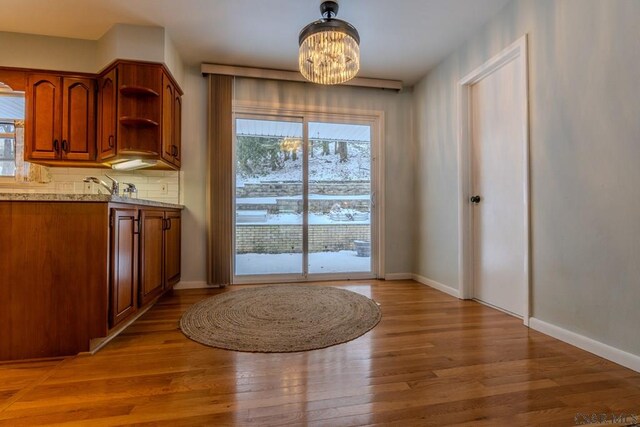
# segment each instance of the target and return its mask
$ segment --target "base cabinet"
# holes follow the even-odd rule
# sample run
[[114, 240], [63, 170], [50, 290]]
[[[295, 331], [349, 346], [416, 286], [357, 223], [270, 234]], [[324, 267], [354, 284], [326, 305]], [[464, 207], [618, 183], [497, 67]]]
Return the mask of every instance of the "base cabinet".
[[181, 267], [181, 213], [178, 211], [167, 211], [165, 214], [165, 220], [166, 224], [165, 233], [164, 259], [165, 267], [165, 287], [171, 287], [180, 281]]
[[111, 213], [111, 231], [110, 235], [111, 249], [110, 273], [111, 277], [110, 296], [110, 325], [113, 327], [137, 311], [137, 299], [138, 241], [137, 237], [138, 209], [112, 208]]
[[140, 277], [140, 287], [139, 292], [141, 305], [148, 303], [162, 293], [164, 289], [164, 276], [163, 272], [164, 268], [163, 252], [164, 236], [164, 211], [160, 210], [151, 210], [143, 209], [140, 214], [141, 222], [141, 227], [140, 242], [141, 246], [140, 253], [141, 270]]
[[0, 326], [0, 361], [68, 356], [91, 350], [121, 330], [142, 311], [152, 304], [180, 278], [180, 210], [125, 203], [0, 200]]
[[114, 327], [151, 303], [180, 280], [180, 264], [181, 212], [177, 210], [169, 210], [154, 208], [141, 208], [131, 209], [112, 207], [111, 212], [111, 236], [112, 246], [111, 265], [112, 277], [110, 289], [110, 328]]

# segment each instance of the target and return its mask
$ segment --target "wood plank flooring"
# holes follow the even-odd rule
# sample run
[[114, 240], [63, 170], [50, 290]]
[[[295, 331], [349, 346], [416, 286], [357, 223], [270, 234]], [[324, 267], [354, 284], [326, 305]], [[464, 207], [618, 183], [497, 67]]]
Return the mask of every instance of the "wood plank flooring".
[[382, 320], [374, 330], [351, 342], [321, 350], [287, 354], [249, 354], [209, 348], [186, 339], [178, 329], [178, 319], [190, 305], [208, 296], [243, 288], [238, 285], [224, 290], [183, 290], [163, 297], [153, 308], [97, 354], [45, 361], [0, 364], [0, 425], [163, 425], [260, 426], [283, 425], [340, 426], [372, 425], [423, 426], [574, 426], [576, 414], [640, 414], [640, 374], [523, 327], [520, 320], [472, 301], [459, 300], [412, 281], [373, 281], [317, 283], [318, 286], [338, 286], [369, 296], [381, 304]]

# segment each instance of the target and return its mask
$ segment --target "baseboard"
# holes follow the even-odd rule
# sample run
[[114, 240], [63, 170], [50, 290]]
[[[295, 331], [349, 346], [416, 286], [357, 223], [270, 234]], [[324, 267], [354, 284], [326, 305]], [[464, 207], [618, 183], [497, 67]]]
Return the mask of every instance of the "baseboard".
[[215, 288], [213, 286], [209, 286], [206, 282], [196, 281], [181, 281], [172, 287], [174, 290], [189, 289]]
[[584, 336], [543, 321], [534, 317], [530, 318], [529, 327], [540, 332], [606, 359], [640, 373], [640, 356], [635, 355], [616, 348]]
[[384, 275], [384, 280], [409, 280], [413, 279], [413, 275], [410, 273], [389, 273]]
[[452, 296], [460, 299], [460, 295], [459, 290], [445, 285], [443, 284], [419, 275], [413, 273], [412, 279], [420, 283], [428, 286]]

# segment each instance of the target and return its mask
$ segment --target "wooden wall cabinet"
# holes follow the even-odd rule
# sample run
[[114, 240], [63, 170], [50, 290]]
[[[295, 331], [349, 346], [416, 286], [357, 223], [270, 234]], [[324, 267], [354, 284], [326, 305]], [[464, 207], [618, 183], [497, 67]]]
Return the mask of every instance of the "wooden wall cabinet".
[[98, 79], [98, 134], [97, 138], [98, 158], [104, 161], [116, 156], [117, 116], [117, 68], [113, 68]]
[[25, 161], [52, 166], [108, 167], [115, 163], [132, 159], [156, 160], [158, 165], [153, 168], [179, 170], [181, 165], [181, 146], [182, 92], [164, 64], [117, 60], [99, 75], [78, 75], [66, 72], [36, 72], [32, 70], [21, 70], [26, 76]]
[[163, 74], [162, 111], [162, 158], [167, 162], [179, 168], [180, 167], [181, 147], [181, 124], [182, 102], [181, 95], [179, 91], [168, 76]]
[[179, 169], [180, 165], [182, 92], [163, 65], [159, 64], [142, 63], [129, 61], [116, 61], [100, 75], [99, 79], [98, 154], [98, 161], [111, 163], [133, 158], [159, 160], [158, 168], [171, 169]]
[[94, 78], [66, 76], [52, 74], [29, 74], [27, 80], [27, 99], [25, 146], [25, 161], [70, 162], [93, 162], [96, 157], [96, 83]]

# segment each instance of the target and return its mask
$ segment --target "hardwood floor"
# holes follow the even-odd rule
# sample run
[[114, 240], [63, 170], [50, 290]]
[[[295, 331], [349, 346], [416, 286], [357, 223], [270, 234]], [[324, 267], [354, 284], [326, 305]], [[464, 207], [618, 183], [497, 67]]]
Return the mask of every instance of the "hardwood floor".
[[310, 352], [283, 354], [248, 354], [209, 348], [186, 339], [177, 328], [180, 315], [192, 304], [208, 296], [241, 288], [173, 291], [97, 354], [48, 361], [0, 364], [0, 425], [72, 424], [98, 426], [134, 424], [238, 426], [303, 425], [342, 426], [362, 425], [435, 426], [452, 425], [483, 426], [576, 425], [575, 414], [640, 414], [640, 374], [607, 361], [524, 327], [520, 320], [471, 301], [462, 301], [411, 281], [362, 281], [317, 284], [343, 287], [369, 296], [381, 304], [383, 319], [371, 332], [349, 343]]

